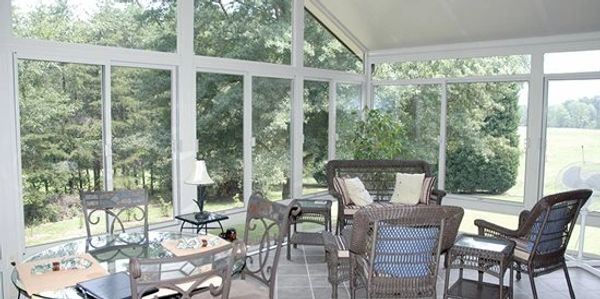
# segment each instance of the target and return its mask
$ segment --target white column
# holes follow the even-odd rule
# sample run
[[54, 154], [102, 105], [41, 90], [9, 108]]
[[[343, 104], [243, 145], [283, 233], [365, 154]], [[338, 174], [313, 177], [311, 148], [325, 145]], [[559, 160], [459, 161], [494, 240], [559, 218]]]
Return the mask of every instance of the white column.
[[196, 141], [196, 71], [193, 64], [194, 58], [194, 1], [179, 0], [177, 4], [177, 50], [179, 58], [179, 66], [177, 72], [178, 83], [177, 90], [177, 107], [179, 116], [178, 131], [178, 137], [179, 161], [173, 161], [179, 164], [179, 173], [173, 177], [177, 179], [173, 181], [178, 185], [176, 189], [180, 190], [179, 198], [179, 204], [174, 205], [180, 209], [175, 211], [176, 214], [195, 211], [195, 206], [191, 199], [196, 198], [196, 186], [186, 185], [183, 182], [186, 176], [190, 174], [193, 169], [193, 162], [196, 157], [198, 143], [202, 144], [202, 140]]
[[243, 80], [243, 154], [243, 159], [244, 163], [243, 172], [243, 199], [246, 206], [253, 190], [253, 158], [252, 153], [254, 145], [254, 139], [252, 127], [252, 76], [245, 74]]
[[525, 208], [529, 209], [533, 207], [542, 194], [543, 182], [544, 149], [545, 151], [543, 132], [545, 131], [544, 102], [544, 88], [543, 51], [532, 53], [531, 60], [531, 78], [529, 82], [529, 91], [527, 127], [525, 176], [524, 189], [525, 187], [524, 204]]
[[328, 88], [329, 88], [328, 99], [328, 117], [329, 115], [328, 122], [328, 160], [332, 160], [335, 159], [336, 141], [337, 137], [336, 130], [336, 119], [337, 115], [336, 110], [336, 96], [337, 92], [336, 88], [336, 84], [334, 80], [330, 80]]
[[302, 196], [303, 160], [303, 142], [304, 144], [303, 125], [304, 77], [301, 71], [303, 66], [304, 22], [304, 0], [295, 0], [293, 3], [293, 11], [292, 30], [293, 34], [292, 47], [292, 65], [295, 74], [292, 85], [293, 85], [291, 115], [291, 172], [291, 195], [293, 199]]

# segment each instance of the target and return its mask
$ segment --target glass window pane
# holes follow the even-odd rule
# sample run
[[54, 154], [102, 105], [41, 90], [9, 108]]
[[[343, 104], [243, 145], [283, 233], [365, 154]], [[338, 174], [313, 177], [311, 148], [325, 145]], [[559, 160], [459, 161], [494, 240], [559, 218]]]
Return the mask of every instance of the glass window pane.
[[328, 129], [329, 123], [328, 106], [329, 98], [329, 83], [316, 81], [304, 81], [304, 124], [303, 129], [304, 135], [303, 174], [303, 194], [309, 194], [318, 192], [327, 191], [327, 186], [325, 170], [325, 165], [328, 159]]
[[253, 158], [253, 191], [261, 191], [269, 200], [276, 200], [290, 198], [290, 167], [291, 163], [290, 142], [291, 95], [291, 80], [286, 79], [254, 77], [252, 85], [252, 134], [254, 139]]
[[221, 1], [195, 0], [195, 21], [194, 28], [195, 35], [194, 48], [197, 55], [240, 59], [281, 64], [290, 64], [291, 54], [292, 27], [291, 23], [292, 9], [291, 0], [255, 0]]
[[447, 138], [445, 190], [451, 193], [468, 195], [522, 202], [524, 193], [524, 174], [526, 122], [527, 84], [523, 82], [491, 82], [482, 83], [448, 84]]
[[[546, 145], [543, 194], [546, 195], [568, 190], [582, 188], [590, 188], [596, 191], [600, 190], [600, 79], [592, 79], [588, 80], [552, 80], [548, 82], [548, 107], [546, 135]], [[595, 194], [590, 205], [591, 210], [600, 212], [600, 201], [597, 194]]]
[[586, 72], [600, 72], [600, 50], [596, 50], [594, 51], [566, 52], [556, 53], [548, 53], [544, 55], [544, 73], [563, 73]]
[[431, 164], [431, 171], [437, 174], [437, 165], [439, 153], [439, 141], [441, 90], [441, 86], [437, 85], [410, 85], [408, 86], [376, 86], [374, 90], [375, 101], [374, 107], [379, 110], [391, 114], [395, 120], [399, 121], [402, 126], [403, 132], [401, 158], [408, 160], [424, 160]]
[[[114, 189], [134, 189], [143, 188], [147, 189], [150, 197], [149, 214], [149, 222], [154, 223], [172, 219], [173, 211], [171, 127], [171, 72], [166, 70], [160, 70], [126, 67], [112, 67], [111, 89], [112, 95], [112, 140], [113, 162], [113, 179]], [[134, 226], [138, 223], [126, 223], [125, 226]]]
[[176, 51], [176, 0], [165, 0], [161, 1], [149, 0], [127, 1], [112, 0], [102, 1], [87, 1], [83, 0], [69, 1], [56, 0], [40, 1], [12, 0], [13, 10], [13, 30], [16, 36], [21, 37], [75, 43], [80, 43], [138, 49], [172, 52]]
[[304, 64], [309, 67], [347, 71], [357, 73], [361, 73], [363, 69], [363, 64], [361, 59], [352, 52], [335, 36], [307, 10], [305, 8], [304, 57]]
[[361, 108], [362, 86], [355, 84], [337, 84], [336, 89], [336, 153], [335, 155], [336, 159], [354, 159], [354, 151], [352, 143], [362, 110]]
[[393, 80], [423, 78], [435, 78], [458, 77], [526, 74], [530, 73], [530, 55], [514, 55], [512, 56], [500, 56], [469, 58], [443, 59], [427, 61], [415, 61], [379, 64], [375, 66], [374, 78], [378, 80]]
[[79, 202], [79, 191], [103, 191], [102, 122], [101, 78], [102, 71], [100, 66], [26, 60], [19, 60], [18, 71], [22, 181], [25, 226], [25, 244], [31, 246], [86, 235], [82, 211]]
[[206, 161], [208, 171], [215, 184], [207, 187], [207, 192], [204, 209], [210, 211], [217, 211], [234, 208], [244, 207], [243, 188], [243, 76], [211, 73], [198, 73], [197, 77], [196, 124], [196, 137], [199, 142], [198, 149], [198, 158]]

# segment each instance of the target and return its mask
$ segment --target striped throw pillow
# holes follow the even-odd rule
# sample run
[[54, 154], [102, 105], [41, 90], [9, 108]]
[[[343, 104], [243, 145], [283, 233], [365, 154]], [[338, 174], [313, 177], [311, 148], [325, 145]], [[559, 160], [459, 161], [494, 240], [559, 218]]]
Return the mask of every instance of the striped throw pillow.
[[429, 203], [430, 198], [436, 182], [436, 177], [425, 177], [423, 182], [420, 199], [419, 198], [419, 203], [420, 203], [428, 205]]

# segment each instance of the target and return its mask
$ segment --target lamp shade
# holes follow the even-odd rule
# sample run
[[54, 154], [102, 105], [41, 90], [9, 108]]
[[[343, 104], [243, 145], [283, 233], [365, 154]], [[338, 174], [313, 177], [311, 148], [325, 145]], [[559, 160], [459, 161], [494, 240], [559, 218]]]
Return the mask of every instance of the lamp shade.
[[194, 185], [209, 185], [215, 183], [209, 175], [207, 171], [206, 165], [204, 160], [196, 160], [195, 163], [193, 172], [188, 177], [185, 181], [185, 184]]

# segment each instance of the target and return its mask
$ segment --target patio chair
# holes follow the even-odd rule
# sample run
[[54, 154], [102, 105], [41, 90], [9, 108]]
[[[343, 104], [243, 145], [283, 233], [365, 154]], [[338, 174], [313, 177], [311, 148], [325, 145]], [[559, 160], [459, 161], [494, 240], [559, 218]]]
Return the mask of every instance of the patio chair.
[[[355, 205], [336, 190], [334, 179], [337, 177], [358, 177], [374, 200], [373, 206], [388, 204], [393, 194], [396, 183], [396, 173], [424, 173], [426, 178], [431, 178], [428, 162], [418, 160], [333, 160], [326, 163], [326, 168], [328, 187], [329, 193], [338, 201], [338, 218], [336, 228], [336, 234], [342, 231], [345, 225], [350, 224], [354, 215], [359, 207]], [[446, 193], [441, 190], [433, 189], [429, 198], [429, 203], [433, 205], [441, 205], [442, 200]]]
[[[339, 236], [326, 231], [322, 233], [324, 241], [328, 268], [328, 279], [332, 288], [332, 298], [337, 298], [338, 285], [344, 281], [349, 280], [350, 276], [350, 266], [349, 247], [352, 230], [352, 226], [347, 226]], [[463, 208], [452, 206], [431, 206], [441, 210], [445, 214], [444, 219], [444, 233], [442, 237], [441, 253], [445, 253], [454, 244], [464, 213]]]
[[393, 206], [385, 208], [367, 208], [361, 209], [355, 214], [350, 243], [350, 279], [351, 297], [355, 298], [357, 288], [366, 287], [367, 298], [436, 298], [436, 288], [438, 265], [444, 231], [444, 225], [447, 215], [441, 207], [433, 206], [414, 207]]
[[[244, 237], [247, 253], [245, 266], [241, 274], [241, 280], [233, 280], [229, 298], [242, 299], [253, 299], [266, 298], [273, 299], [275, 295], [275, 284], [279, 260], [284, 240], [287, 235], [289, 226], [289, 217], [297, 207], [294, 201], [287, 205], [267, 200], [259, 193], [255, 193], [250, 198], [248, 203], [245, 226]], [[252, 243], [256, 240], [258, 244]]]
[[148, 194], [146, 190], [142, 189], [136, 190], [102, 191], [96, 192], [81, 192], [80, 197], [83, 213], [85, 219], [86, 231], [88, 238], [92, 236], [91, 229], [93, 225], [97, 225], [103, 220], [108, 222], [107, 226], [110, 234], [114, 234], [116, 229], [119, 232], [125, 232], [124, 217], [128, 217], [132, 221], [143, 221], [143, 231], [146, 235], [148, 231]]
[[204, 252], [182, 256], [169, 257], [158, 259], [143, 259], [131, 258], [129, 264], [130, 282], [132, 299], [144, 298], [144, 294], [153, 293], [148, 298], [183, 298], [188, 299], [197, 294], [201, 294], [213, 298], [228, 299], [231, 284], [233, 264], [234, 260], [244, 254], [244, 245], [239, 241]]
[[494, 236], [515, 241], [517, 245], [514, 255], [517, 279], [521, 279], [521, 272], [528, 273], [534, 298], [538, 298], [534, 278], [541, 275], [549, 273], [562, 268], [564, 272], [571, 298], [575, 297], [564, 256], [574, 226], [581, 208], [591, 196], [592, 190], [580, 189], [546, 196], [536, 203], [531, 211], [524, 210], [520, 213], [518, 229], [513, 230], [479, 219], [474, 221], [479, 230], [480, 235]]

